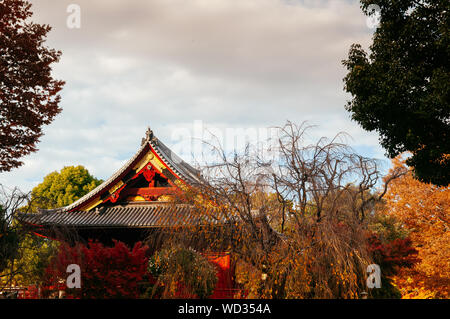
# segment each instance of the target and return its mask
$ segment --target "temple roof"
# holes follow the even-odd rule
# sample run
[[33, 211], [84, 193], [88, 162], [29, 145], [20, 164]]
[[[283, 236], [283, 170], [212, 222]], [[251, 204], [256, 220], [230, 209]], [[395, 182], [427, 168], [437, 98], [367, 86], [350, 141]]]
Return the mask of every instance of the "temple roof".
[[141, 142], [141, 146], [135, 155], [108, 179], [96, 188], [73, 203], [67, 206], [48, 210], [40, 209], [38, 214], [18, 214], [19, 220], [32, 224], [42, 226], [110, 227], [162, 227], [176, 224], [175, 218], [179, 222], [188, 221], [195, 224], [199, 223], [190, 212], [191, 208], [185, 205], [175, 204], [151, 199], [138, 202], [117, 201], [121, 193], [126, 192], [125, 188], [137, 190], [132, 186], [139, 176], [143, 176], [150, 182], [155, 174], [159, 174], [166, 182], [168, 187], [142, 187], [143, 194], [153, 194], [164, 195], [166, 191], [177, 189], [179, 184], [194, 185], [202, 181], [200, 171], [194, 168], [175, 154], [155, 136], [149, 128]]
[[188, 184], [193, 185], [201, 181], [200, 171], [191, 166], [174, 153], [154, 135], [152, 131], [148, 127], [145, 138], [142, 139], [141, 146], [137, 153], [109, 178], [93, 190], [73, 203], [67, 206], [49, 210], [39, 210], [43, 212], [64, 212], [71, 211], [82, 206], [84, 204], [98, 195], [106, 191], [118, 181], [122, 179], [125, 184], [127, 181], [126, 173], [131, 171], [134, 164], [147, 153], [151, 151], [158, 155], [164, 164], [175, 174], [174, 178], [182, 181]]
[[63, 213], [47, 212], [39, 214], [26, 214], [27, 222], [45, 227], [58, 226], [82, 228], [100, 228], [105, 227], [109, 228], [120, 227], [144, 228], [190, 226], [205, 224], [213, 224], [219, 222], [205, 214], [195, 214], [189, 205], [181, 204], [174, 204], [166, 202], [150, 202], [148, 203], [136, 203], [124, 205], [118, 205], [110, 207], [105, 207], [88, 211], [75, 211]]

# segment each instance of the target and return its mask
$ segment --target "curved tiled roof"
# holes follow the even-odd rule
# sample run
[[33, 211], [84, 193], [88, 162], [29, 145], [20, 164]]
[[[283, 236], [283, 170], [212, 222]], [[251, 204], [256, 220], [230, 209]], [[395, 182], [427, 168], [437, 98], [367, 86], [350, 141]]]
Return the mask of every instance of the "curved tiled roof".
[[182, 179], [190, 184], [194, 184], [200, 181], [201, 177], [200, 175], [200, 171], [194, 168], [190, 165], [184, 161], [177, 155], [173, 152], [163, 143], [154, 136], [149, 142], [152, 147], [155, 151], [171, 169], [173, 171]]
[[20, 220], [33, 224], [45, 226], [57, 226], [84, 228], [95, 227], [132, 227], [139, 228], [162, 227], [173, 227], [191, 225], [213, 224], [219, 222], [218, 218], [213, 218], [211, 215], [196, 213], [191, 206], [184, 204], [175, 204], [167, 202], [142, 202], [101, 208], [88, 211], [73, 211], [64, 213], [56, 212], [49, 212], [38, 214], [19, 213]]
[[137, 153], [109, 178], [93, 190], [68, 206], [47, 210], [40, 209], [39, 211], [44, 213], [47, 212], [69, 212], [79, 207], [87, 202], [91, 199], [105, 191], [119, 179], [123, 175], [132, 168], [134, 163], [147, 151], [147, 146], [151, 147], [161, 159], [180, 179], [189, 184], [194, 184], [201, 181], [200, 171], [194, 168], [179, 157], [174, 153], [154, 135], [152, 131], [148, 128], [146, 136], [142, 141], [141, 146]]

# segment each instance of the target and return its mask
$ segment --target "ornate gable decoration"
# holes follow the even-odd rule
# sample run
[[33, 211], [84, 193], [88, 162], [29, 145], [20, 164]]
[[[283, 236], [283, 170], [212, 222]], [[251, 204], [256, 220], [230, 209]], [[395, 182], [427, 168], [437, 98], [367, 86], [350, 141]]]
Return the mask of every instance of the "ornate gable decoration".
[[48, 210], [44, 212], [62, 212], [89, 211], [106, 205], [109, 206], [120, 203], [165, 201], [167, 197], [175, 193], [179, 188], [179, 183], [183, 184], [192, 185], [200, 181], [201, 177], [199, 171], [184, 161], [175, 154], [157, 138], [149, 128], [148, 128], [137, 153], [121, 168], [107, 180], [92, 191], [70, 205], [56, 209]]

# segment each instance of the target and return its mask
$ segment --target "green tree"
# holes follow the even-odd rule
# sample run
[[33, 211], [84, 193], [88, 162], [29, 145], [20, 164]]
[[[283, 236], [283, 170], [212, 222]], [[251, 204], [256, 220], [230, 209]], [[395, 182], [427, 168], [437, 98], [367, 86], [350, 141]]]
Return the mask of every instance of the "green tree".
[[[0, 257], [0, 271], [7, 267], [11, 269], [6, 273], [0, 273], [0, 281], [11, 284], [20, 285], [41, 284], [44, 272], [51, 258], [59, 247], [58, 243], [45, 238], [34, 236], [28, 233], [27, 229], [23, 229], [21, 225], [13, 224], [11, 216], [18, 210], [25, 212], [31, 212], [37, 208], [54, 208], [69, 205], [98, 186], [103, 182], [92, 176], [87, 169], [82, 166], [69, 166], [64, 168], [59, 172], [53, 172], [47, 175], [42, 182], [32, 190], [30, 202], [28, 195], [23, 195], [17, 191], [12, 194], [4, 194], [3, 198], [9, 198], [4, 205], [0, 205]], [[8, 205], [7, 209], [3, 208]]]
[[3, 273], [5, 279], [10, 279], [9, 284], [16, 286], [42, 285], [44, 278], [45, 270], [52, 258], [56, 253], [59, 246], [59, 242], [29, 234], [22, 232], [19, 241], [16, 245], [16, 255], [6, 261], [5, 261], [9, 268], [10, 268], [8, 273]]
[[87, 169], [82, 166], [68, 166], [63, 168], [60, 172], [55, 171], [45, 176], [43, 182], [41, 183], [32, 190], [32, 199], [33, 207], [36, 207], [48, 209], [66, 206], [72, 203], [92, 190], [102, 183], [102, 180], [97, 179], [91, 175]]
[[6, 287], [10, 287], [13, 283], [13, 277], [21, 273], [21, 269], [14, 262], [19, 258], [21, 253], [20, 244], [26, 235], [26, 229], [15, 220], [16, 212], [20, 210], [25, 211], [30, 208], [29, 201], [30, 196], [21, 192], [18, 188], [11, 189], [0, 184], [0, 291]]
[[[380, 23], [374, 34], [368, 55], [359, 44], [352, 44], [348, 57], [343, 63], [348, 68], [348, 73], [344, 79], [345, 88], [352, 96], [346, 107], [352, 114], [352, 119], [358, 122], [365, 130], [379, 132], [380, 142], [391, 158], [405, 151], [410, 151], [412, 155], [406, 163], [414, 169], [415, 177], [419, 180], [445, 186], [450, 183], [450, 107], [449, 98], [450, 92], [449, 47], [450, 4], [449, 0], [377, 0], [377, 4], [380, 8]], [[374, 14], [370, 6], [374, 1], [370, 0], [361, 0], [361, 7], [366, 15]]]
[[11, 227], [11, 222], [9, 217], [5, 209], [0, 205], [0, 273], [8, 266], [8, 262], [12, 259], [17, 255], [18, 245], [18, 235], [17, 231], [15, 227]]

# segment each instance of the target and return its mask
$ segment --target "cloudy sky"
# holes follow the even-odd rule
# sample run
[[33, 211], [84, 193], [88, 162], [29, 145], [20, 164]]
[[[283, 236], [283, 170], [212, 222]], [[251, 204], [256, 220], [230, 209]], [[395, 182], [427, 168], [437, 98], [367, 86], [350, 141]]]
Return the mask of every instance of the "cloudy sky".
[[[189, 130], [200, 120], [204, 128], [262, 128], [281, 125], [287, 120], [299, 123], [306, 121], [317, 126], [312, 135], [331, 137], [343, 130], [353, 137], [348, 143], [362, 154], [384, 160], [389, 165], [379, 144], [377, 134], [364, 132], [350, 117], [344, 106], [349, 97], [343, 90], [344, 68], [340, 61], [345, 58], [352, 43], [360, 43], [367, 49], [374, 29], [369, 28], [356, 0], [134, 0], [32, 0], [33, 21], [52, 25], [46, 44], [63, 52], [60, 62], [54, 66], [54, 77], [67, 81], [62, 93], [62, 112], [53, 123], [45, 128], [38, 152], [26, 157], [24, 166], [0, 175], [0, 183], [29, 191], [49, 173], [69, 165], [84, 165], [96, 177], [106, 179], [136, 152], [147, 127], [151, 127], [155, 134], [169, 146], [177, 146], [180, 129]], [[80, 7], [81, 26], [77, 28], [74, 13], [68, 5], [76, 3]]]

